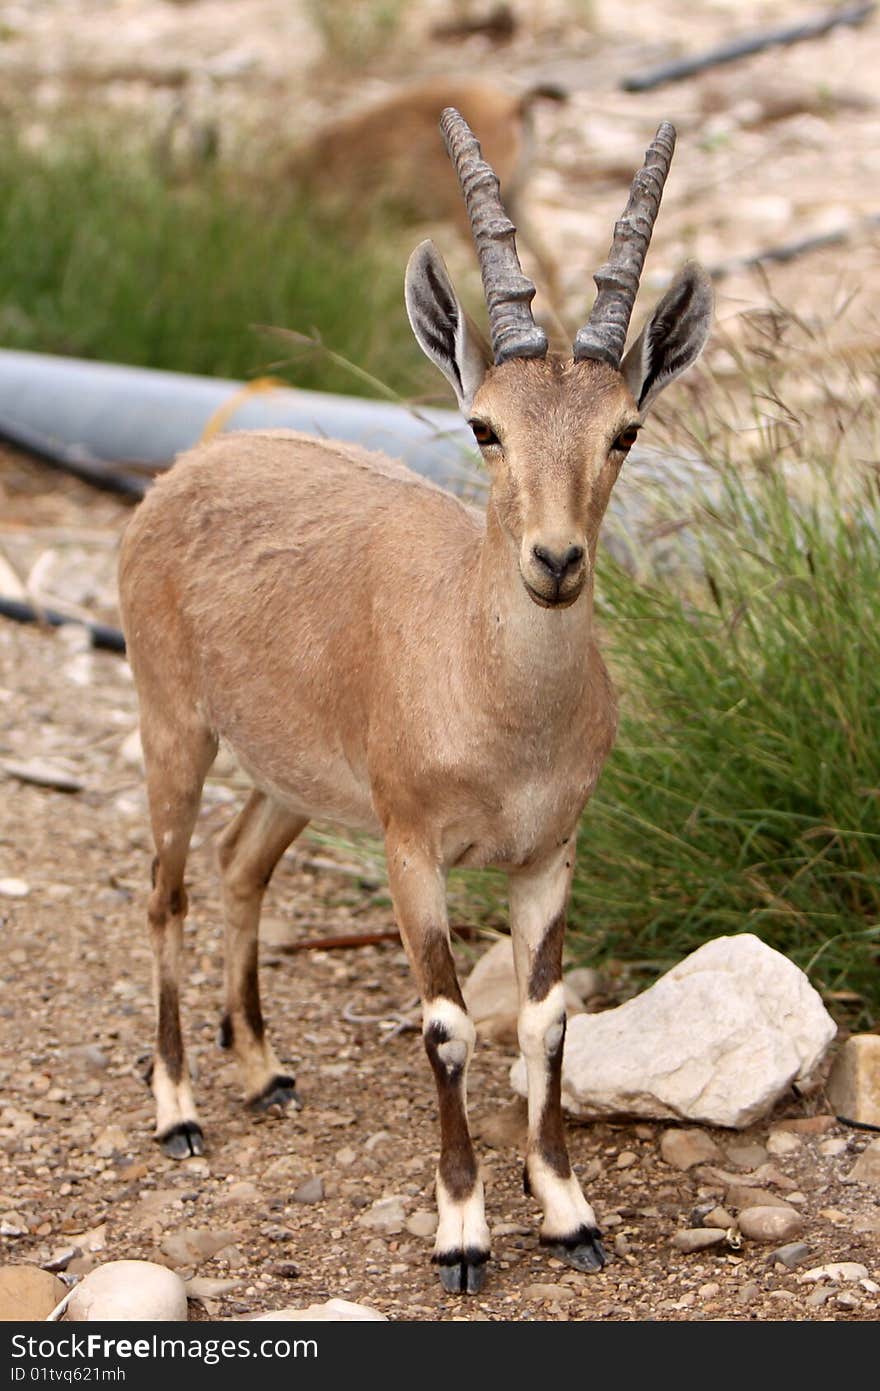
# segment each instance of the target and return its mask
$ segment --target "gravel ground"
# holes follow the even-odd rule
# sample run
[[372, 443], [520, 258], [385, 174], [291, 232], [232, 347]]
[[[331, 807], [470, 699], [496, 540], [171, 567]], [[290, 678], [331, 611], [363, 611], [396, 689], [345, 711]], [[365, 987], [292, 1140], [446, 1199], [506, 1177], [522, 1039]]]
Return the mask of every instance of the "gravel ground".
[[[207, 1140], [207, 1156], [178, 1164], [163, 1158], [151, 1140], [152, 1104], [142, 1078], [151, 1046], [150, 957], [144, 918], [151, 847], [132, 733], [136, 726], [134, 690], [123, 660], [84, 649], [78, 632], [46, 634], [0, 621], [0, 761], [50, 760], [82, 785], [66, 794], [6, 775], [0, 778], [0, 881], [22, 880], [26, 894], [0, 889], [0, 938], [5, 988], [0, 999], [0, 1229], [5, 1263], [48, 1263], [75, 1248], [68, 1275], [110, 1258], [162, 1260], [191, 1280], [191, 1317], [235, 1317], [336, 1296], [369, 1304], [394, 1319], [876, 1319], [880, 1310], [880, 1189], [845, 1180], [870, 1137], [826, 1119], [807, 1134], [777, 1129], [779, 1122], [823, 1114], [822, 1091], [782, 1105], [773, 1120], [742, 1134], [710, 1132], [720, 1151], [715, 1161], [681, 1173], [660, 1155], [663, 1124], [571, 1126], [572, 1156], [606, 1232], [612, 1259], [601, 1275], [583, 1276], [542, 1255], [537, 1244], [537, 1211], [520, 1189], [523, 1116], [507, 1084], [512, 1051], [494, 1042], [479, 1045], [472, 1072], [471, 1113], [484, 1164], [495, 1261], [484, 1295], [464, 1302], [443, 1295], [429, 1262], [437, 1140], [433, 1086], [418, 1033], [395, 1028], [412, 1013], [413, 985], [397, 943], [341, 951], [284, 953], [284, 944], [303, 937], [387, 929], [391, 915], [381, 890], [319, 844], [306, 842], [283, 858], [267, 898], [261, 971], [267, 1012], [280, 1054], [293, 1060], [305, 1106], [299, 1115], [255, 1121], [243, 1111], [233, 1064], [215, 1047], [222, 981], [221, 932], [213, 843], [238, 801], [235, 771], [223, 763], [207, 788], [189, 867], [188, 972], [182, 1002]], [[0, 457], [0, 557], [22, 576], [39, 563], [37, 575], [113, 619], [112, 558], [126, 508], [67, 480], [50, 489], [44, 470], [8, 453]], [[762, 1186], [804, 1214], [802, 1263], [792, 1271], [767, 1259], [774, 1246], [748, 1240], [686, 1255], [670, 1245], [675, 1231], [695, 1225], [713, 1203], [729, 1202], [735, 1175], [754, 1182], [758, 1170]], [[832, 1261], [861, 1263], [869, 1281], [803, 1280], [804, 1272]]]

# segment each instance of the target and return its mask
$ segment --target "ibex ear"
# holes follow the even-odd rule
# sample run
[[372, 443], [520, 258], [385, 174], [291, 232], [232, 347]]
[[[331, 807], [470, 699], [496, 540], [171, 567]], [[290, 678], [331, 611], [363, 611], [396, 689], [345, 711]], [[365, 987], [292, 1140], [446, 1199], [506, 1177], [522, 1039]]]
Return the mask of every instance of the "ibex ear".
[[417, 341], [428, 358], [438, 366], [453, 387], [460, 407], [466, 414], [491, 362], [491, 353], [484, 339], [459, 302], [444, 262], [431, 240], [426, 240], [415, 249], [408, 262], [405, 280], [405, 297], [408, 316]]
[[623, 359], [621, 371], [640, 409], [645, 410], [668, 384], [693, 364], [705, 345], [711, 325], [714, 295], [709, 275], [696, 263], [692, 262], [685, 265], [659, 303], [636, 341]]

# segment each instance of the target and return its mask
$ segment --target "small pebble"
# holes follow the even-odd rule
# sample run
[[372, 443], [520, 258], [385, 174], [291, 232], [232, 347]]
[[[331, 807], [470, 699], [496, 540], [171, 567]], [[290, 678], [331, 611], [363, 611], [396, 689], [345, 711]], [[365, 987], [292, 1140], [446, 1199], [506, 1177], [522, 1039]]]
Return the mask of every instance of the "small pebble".
[[768, 1262], [781, 1264], [790, 1269], [795, 1269], [809, 1259], [811, 1253], [809, 1247], [803, 1243], [790, 1243], [772, 1251], [767, 1257]]
[[847, 1221], [847, 1214], [838, 1208], [828, 1207], [819, 1210], [818, 1215], [822, 1218], [836, 1225], [842, 1224]]
[[567, 1285], [543, 1283], [537, 1283], [526, 1286], [523, 1292], [525, 1298], [549, 1303], [568, 1302], [575, 1297], [576, 1291]]
[[829, 1114], [824, 1114], [811, 1117], [797, 1118], [780, 1122], [775, 1129], [779, 1131], [788, 1131], [801, 1135], [812, 1135], [823, 1134], [836, 1125], [836, 1116]]
[[690, 1253], [723, 1244], [726, 1239], [726, 1232], [715, 1229], [698, 1228], [700, 1229], [686, 1229], [676, 1232], [672, 1238], [672, 1245], [678, 1250], [684, 1253]]
[[19, 898], [25, 898], [30, 892], [30, 886], [26, 881], [16, 878], [4, 878], [0, 880], [0, 897]]
[[292, 1197], [294, 1202], [305, 1204], [311, 1204], [323, 1201], [325, 1194], [323, 1179], [319, 1176], [311, 1176], [300, 1184], [293, 1192]]
[[844, 1292], [837, 1295], [835, 1299], [835, 1305], [839, 1308], [850, 1311], [859, 1307], [860, 1301], [856, 1294], [848, 1292]]
[[809, 1294], [805, 1301], [806, 1305], [812, 1308], [820, 1308], [836, 1292], [834, 1287], [818, 1287]]
[[619, 1152], [616, 1163], [616, 1168], [622, 1170], [630, 1167], [637, 1162], [637, 1156], [634, 1152], [627, 1150]]
[[375, 1230], [385, 1236], [397, 1235], [404, 1230], [406, 1215], [402, 1200], [392, 1195], [375, 1201], [369, 1208], [356, 1219], [359, 1225]]
[[774, 1130], [770, 1134], [766, 1143], [767, 1153], [773, 1156], [782, 1156], [792, 1154], [800, 1150], [803, 1146], [803, 1142], [799, 1135], [790, 1131]]
[[739, 1215], [739, 1227], [745, 1237], [759, 1241], [781, 1241], [798, 1236], [804, 1228], [804, 1220], [801, 1214], [791, 1209], [787, 1211], [777, 1207], [755, 1207], [742, 1210]]
[[663, 1160], [674, 1168], [685, 1171], [696, 1165], [716, 1161], [721, 1158], [721, 1153], [711, 1137], [701, 1130], [691, 1129], [667, 1129], [661, 1137], [660, 1150]]
[[799, 1278], [799, 1283], [815, 1283], [826, 1281], [841, 1283], [854, 1282], [867, 1278], [869, 1274], [868, 1270], [863, 1264], [854, 1262], [833, 1262], [809, 1270], [802, 1273]]
[[745, 1170], [755, 1169], [767, 1160], [767, 1152], [764, 1146], [757, 1143], [746, 1143], [738, 1144], [734, 1143], [726, 1146], [726, 1151], [729, 1161], [738, 1168]]
[[820, 1141], [818, 1148], [821, 1154], [826, 1157], [835, 1157], [845, 1152], [848, 1148], [849, 1140], [845, 1137], [830, 1137]]
[[702, 1225], [707, 1228], [714, 1228], [726, 1231], [732, 1228], [736, 1225], [735, 1220], [727, 1210], [722, 1206], [716, 1206], [709, 1211], [702, 1219]]
[[425, 1239], [433, 1237], [436, 1232], [438, 1224], [438, 1217], [437, 1212], [421, 1209], [412, 1213], [407, 1219], [405, 1225], [407, 1231], [414, 1236]]

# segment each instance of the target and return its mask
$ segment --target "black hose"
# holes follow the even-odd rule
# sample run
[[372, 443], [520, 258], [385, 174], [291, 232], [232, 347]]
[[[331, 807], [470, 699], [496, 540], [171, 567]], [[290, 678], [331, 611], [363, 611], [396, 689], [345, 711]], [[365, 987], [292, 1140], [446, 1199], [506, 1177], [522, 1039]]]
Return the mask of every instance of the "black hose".
[[90, 635], [94, 647], [123, 654], [127, 651], [124, 636], [120, 630], [103, 624], [83, 620], [49, 609], [37, 609], [30, 604], [22, 601], [0, 597], [0, 614], [17, 622], [25, 624], [36, 624], [45, 623], [53, 627], [74, 623], [86, 628]]
[[80, 446], [67, 444], [63, 441], [45, 436], [25, 425], [0, 418], [0, 440], [24, 451], [50, 465], [102, 490], [126, 497], [136, 502], [143, 498], [151, 480], [121, 471], [92, 455]]
[[806, 40], [823, 36], [838, 25], [856, 26], [868, 19], [876, 8], [876, 3], [871, 2], [839, 7], [821, 16], [791, 25], [742, 37], [698, 55], [665, 64], [624, 78], [620, 84], [623, 90], [637, 92], [647, 91], [670, 82], [680, 81], [708, 69], [763, 51], [772, 46], [791, 45]]

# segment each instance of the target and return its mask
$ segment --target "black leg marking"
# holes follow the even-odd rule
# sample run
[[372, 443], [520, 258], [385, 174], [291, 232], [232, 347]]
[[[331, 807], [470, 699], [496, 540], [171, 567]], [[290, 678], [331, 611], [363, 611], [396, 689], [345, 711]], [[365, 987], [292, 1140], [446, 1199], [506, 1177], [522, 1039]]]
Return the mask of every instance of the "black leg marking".
[[552, 921], [546, 930], [537, 949], [528, 986], [528, 996], [530, 1001], [538, 1003], [545, 999], [553, 986], [559, 983], [562, 973], [562, 956], [563, 942], [566, 924], [565, 912], [561, 911]]
[[286, 1074], [279, 1074], [272, 1078], [261, 1091], [247, 1102], [248, 1109], [257, 1113], [266, 1112], [276, 1107], [283, 1110], [291, 1106], [295, 1109], [301, 1109], [302, 1103], [295, 1086], [295, 1078]]
[[561, 1031], [558, 1043], [547, 1056], [547, 1091], [538, 1126], [537, 1147], [541, 1157], [554, 1174], [563, 1179], [568, 1179], [571, 1174], [561, 1103], [561, 1086], [562, 1064], [566, 1026], [564, 1015], [561, 1021]]
[[541, 1238], [541, 1243], [549, 1252], [553, 1256], [579, 1271], [589, 1273], [600, 1271], [606, 1265], [607, 1255], [598, 1229], [584, 1225], [566, 1238]]
[[173, 982], [166, 980], [161, 983], [159, 993], [157, 1038], [159, 1055], [169, 1078], [175, 1085], [180, 1082], [183, 1072], [184, 1051], [179, 1016], [179, 999], [177, 987]]
[[432, 999], [442, 997], [450, 1000], [465, 1011], [465, 1007], [446, 931], [434, 927], [425, 931], [421, 954], [422, 992], [425, 999]]
[[242, 989], [242, 1006], [245, 1021], [256, 1040], [261, 1041], [264, 1036], [264, 1023], [262, 1015], [259, 992], [258, 975], [258, 941], [254, 940], [248, 947], [248, 955], [243, 974]]
[[462, 1092], [464, 1062], [447, 1062], [440, 1053], [441, 1045], [449, 1041], [449, 1032], [443, 1024], [436, 1022], [430, 1024], [424, 1035], [425, 1048], [434, 1073], [437, 1088], [441, 1137], [441, 1156], [437, 1172], [451, 1198], [461, 1202], [471, 1196], [477, 1183], [478, 1169], [468, 1128]]
[[217, 1041], [219, 1047], [224, 1050], [229, 1050], [233, 1044], [233, 1026], [230, 1014], [227, 1012], [222, 1016], [218, 1032]]
[[186, 1121], [178, 1124], [161, 1136], [156, 1137], [164, 1154], [177, 1161], [204, 1154], [204, 1138], [202, 1130], [197, 1122]]

